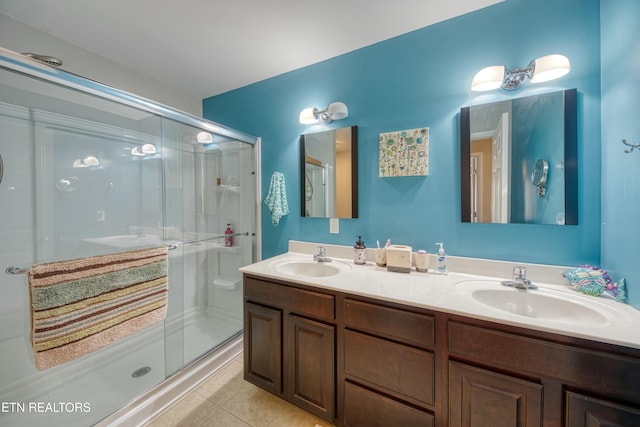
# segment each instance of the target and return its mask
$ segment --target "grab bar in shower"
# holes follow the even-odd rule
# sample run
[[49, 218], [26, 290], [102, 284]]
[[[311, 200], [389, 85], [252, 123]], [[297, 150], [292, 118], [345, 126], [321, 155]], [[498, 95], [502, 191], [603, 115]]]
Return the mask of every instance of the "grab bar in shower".
[[[251, 234], [248, 232], [238, 232], [240, 233], [227, 234], [216, 236], [210, 238], [195, 240], [181, 241], [166, 245], [165, 246], [170, 250], [176, 249], [180, 246], [192, 244], [229, 237], [244, 236], [248, 236]], [[15, 266], [10, 266], [5, 269], [5, 273], [8, 275], [14, 275], [25, 274], [29, 272], [29, 268], [23, 268]]]

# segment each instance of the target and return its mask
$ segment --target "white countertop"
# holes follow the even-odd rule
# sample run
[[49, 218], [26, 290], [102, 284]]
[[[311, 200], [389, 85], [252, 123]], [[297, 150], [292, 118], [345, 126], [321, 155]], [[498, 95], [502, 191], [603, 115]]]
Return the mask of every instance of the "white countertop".
[[[339, 274], [327, 277], [319, 277], [284, 274], [273, 268], [273, 264], [289, 260], [311, 259], [318, 244], [290, 241], [289, 252], [242, 268], [241, 272], [257, 276], [288, 281], [402, 304], [542, 331], [557, 333], [602, 342], [640, 349], [640, 312], [631, 306], [608, 299], [583, 295], [572, 289], [561, 275], [571, 267], [552, 266], [457, 257], [449, 257], [449, 275], [438, 275], [431, 272], [422, 273], [412, 269], [410, 273], [400, 273], [390, 272], [370, 261], [365, 265], [354, 265], [351, 256], [353, 248], [322, 244], [333, 261], [346, 268]], [[474, 280], [497, 282], [511, 278], [512, 267], [516, 265], [527, 266], [527, 277], [540, 288], [541, 293], [553, 293], [583, 306], [590, 307], [609, 313], [613, 322], [593, 323], [545, 320], [511, 313], [488, 306], [473, 299], [468, 292], [462, 292], [460, 282]], [[374, 259], [372, 250], [367, 259]], [[487, 287], [495, 284], [486, 282]]]

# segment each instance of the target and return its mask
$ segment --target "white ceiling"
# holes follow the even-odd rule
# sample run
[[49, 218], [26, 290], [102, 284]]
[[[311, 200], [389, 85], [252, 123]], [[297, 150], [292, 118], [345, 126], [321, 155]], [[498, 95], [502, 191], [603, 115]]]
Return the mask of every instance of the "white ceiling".
[[65, 41], [165, 83], [199, 98], [215, 95], [302, 67], [499, 2], [503, 0], [179, 0], [0, 0], [0, 11], [16, 20], [51, 34]]

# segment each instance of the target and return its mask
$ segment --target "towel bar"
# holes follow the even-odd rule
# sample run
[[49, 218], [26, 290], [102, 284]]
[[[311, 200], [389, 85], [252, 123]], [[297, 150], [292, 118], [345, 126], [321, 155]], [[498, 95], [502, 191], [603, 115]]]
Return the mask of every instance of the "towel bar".
[[[171, 244], [165, 245], [169, 250], [177, 249], [179, 246], [198, 243], [206, 241], [214, 240], [219, 239], [226, 237], [244, 236], [248, 236], [251, 234], [248, 232], [241, 232], [237, 233], [217, 236], [205, 239], [184, 241], [176, 242]], [[10, 266], [5, 269], [5, 273], [8, 275], [12, 275], [25, 274], [29, 272], [29, 268], [22, 268], [15, 266]]]
[[209, 238], [196, 240], [192, 240], [177, 242], [170, 244], [166, 245], [169, 250], [177, 249], [177, 247], [184, 245], [193, 244], [213, 240], [229, 237], [242, 236], [249, 236], [250, 232], [237, 232], [239, 233], [227, 234], [221, 235]]

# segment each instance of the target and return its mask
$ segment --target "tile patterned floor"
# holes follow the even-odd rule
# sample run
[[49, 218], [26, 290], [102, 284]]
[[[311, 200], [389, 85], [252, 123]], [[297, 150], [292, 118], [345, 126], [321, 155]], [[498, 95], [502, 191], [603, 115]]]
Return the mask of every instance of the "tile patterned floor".
[[220, 427], [327, 427], [331, 425], [243, 380], [243, 359], [241, 354], [181, 399], [168, 408], [148, 423], [145, 427], [195, 427], [199, 426]]

